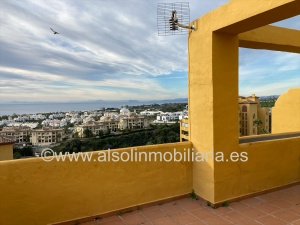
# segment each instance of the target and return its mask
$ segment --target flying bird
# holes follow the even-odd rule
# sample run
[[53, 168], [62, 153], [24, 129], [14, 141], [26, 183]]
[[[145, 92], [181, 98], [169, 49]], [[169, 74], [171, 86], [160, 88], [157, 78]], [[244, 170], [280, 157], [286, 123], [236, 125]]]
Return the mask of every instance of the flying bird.
[[49, 28], [53, 31], [54, 35], [56, 34], [60, 34], [59, 33], [55, 31], [51, 28]]

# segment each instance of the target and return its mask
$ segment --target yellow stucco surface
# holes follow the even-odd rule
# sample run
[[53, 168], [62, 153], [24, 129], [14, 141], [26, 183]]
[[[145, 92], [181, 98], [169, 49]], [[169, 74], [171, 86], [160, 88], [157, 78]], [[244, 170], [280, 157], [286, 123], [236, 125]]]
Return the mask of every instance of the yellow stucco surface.
[[292, 88], [285, 93], [280, 96], [276, 102], [274, 107], [272, 109], [272, 133], [294, 132], [299, 131], [300, 131], [300, 88]]
[[[15, 225], [20, 224], [24, 225], [43, 224], [84, 217], [121, 209], [141, 204], [184, 194], [190, 193], [192, 189], [192, 166], [191, 162], [84, 162], [45, 162], [40, 158], [34, 159], [24, 159], [0, 162], [0, 191], [1, 195], [0, 208], [0, 224], [11, 225]], [[179, 143], [137, 147], [138, 151], [145, 151], [172, 152], [175, 147], [178, 152], [182, 152], [186, 149], [191, 148], [191, 142]], [[126, 151], [130, 152], [130, 149], [110, 150], [122, 152]], [[94, 152], [94, 157], [97, 157], [98, 152]]]
[[299, 161], [300, 153], [300, 137], [296, 138], [284, 139], [244, 144], [240, 144], [238, 148], [233, 150], [241, 154], [241, 152], [247, 152], [248, 162], [233, 162], [215, 163], [215, 197], [214, 202], [216, 203], [243, 196], [267, 190], [287, 184], [291, 184], [300, 181], [300, 165]]
[[238, 35], [239, 41], [239, 47], [249, 48], [256, 49], [264, 49], [296, 53], [300, 53], [300, 31], [281, 27], [272, 26], [268, 25], [268, 26], [261, 27]]
[[2, 143], [4, 144], [0, 144], [0, 161], [7, 160], [12, 160], [13, 158], [13, 143]]
[[[238, 46], [262, 49], [297, 52], [299, 46], [298, 31], [287, 30], [288, 34], [295, 33], [296, 35], [289, 37], [289, 44], [280, 38], [286, 36], [280, 33], [283, 29], [267, 26], [268, 24], [292, 17], [300, 13], [298, 0], [233, 0], [192, 22], [196, 29], [188, 34], [189, 60], [189, 136], [195, 150], [199, 152], [222, 152], [227, 158], [233, 152], [240, 152], [241, 148], [239, 144], [238, 131], [238, 116], [236, 112], [236, 104], [238, 97]], [[286, 144], [266, 144], [256, 148], [260, 149], [252, 152], [249, 161], [242, 164], [246, 167], [261, 163], [261, 171], [255, 170], [246, 182], [239, 166], [233, 163], [220, 163], [211, 161], [204, 163], [193, 163], [193, 187], [198, 195], [214, 203], [265, 190], [269, 188], [299, 181], [299, 176], [292, 176], [292, 179], [285, 179], [298, 171], [294, 170], [299, 167], [298, 151], [294, 146], [297, 142], [286, 139], [281, 142]], [[277, 175], [277, 169], [271, 170], [271, 164], [258, 157], [263, 152], [278, 152], [272, 156], [273, 164], [277, 163], [282, 165], [281, 169], [289, 165], [281, 163], [283, 153], [287, 146], [298, 152], [291, 155], [289, 160], [294, 161], [296, 166], [288, 169], [273, 183], [269, 181], [263, 181], [268, 177], [273, 177]], [[251, 184], [254, 188], [249, 188]]]

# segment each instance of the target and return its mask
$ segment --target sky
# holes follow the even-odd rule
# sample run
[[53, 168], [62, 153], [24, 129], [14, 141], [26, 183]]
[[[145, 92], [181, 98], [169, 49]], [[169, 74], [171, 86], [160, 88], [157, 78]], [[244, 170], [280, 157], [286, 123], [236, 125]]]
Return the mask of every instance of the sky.
[[[188, 89], [187, 84], [187, 35], [158, 36], [157, 25], [157, 3], [172, 2], [168, 0], [84, 0], [0, 0], [0, 103], [19, 101], [57, 102], [103, 100], [145, 100], [187, 98]], [[259, 96], [274, 95], [279, 95], [294, 87], [300, 87], [300, 58], [299, 54], [239, 48], [239, 95], [249, 96], [253, 93]], [[227, 0], [202, 0], [200, 1], [190, 1], [190, 21], [194, 20], [215, 8], [227, 2]], [[280, 26], [296, 29], [300, 29], [300, 16], [274, 24]], [[55, 35], [51, 32], [50, 27], [61, 34]]]

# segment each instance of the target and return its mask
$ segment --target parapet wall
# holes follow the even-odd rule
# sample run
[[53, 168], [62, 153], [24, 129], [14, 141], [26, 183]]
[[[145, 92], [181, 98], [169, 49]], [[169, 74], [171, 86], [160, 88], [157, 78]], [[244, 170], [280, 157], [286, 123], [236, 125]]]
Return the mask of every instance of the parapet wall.
[[[92, 162], [84, 162], [80, 160], [77, 162], [71, 162], [67, 160], [64, 162], [58, 162], [54, 160], [50, 162], [46, 162], [41, 158], [13, 160], [0, 162], [0, 191], [1, 195], [0, 208], [1, 213], [0, 220], [0, 224], [10, 225], [23, 224], [21, 225], [46, 224], [95, 215], [130, 207], [176, 196], [190, 193], [192, 189], [192, 162], [153, 162], [130, 162], [98, 162], [97, 159], [99, 152], [107, 154], [109, 151], [97, 151], [93, 153], [93, 158]], [[178, 143], [136, 147], [137, 151], [150, 152], [173, 152], [175, 147], [177, 152], [183, 152], [192, 147], [190, 142]], [[130, 148], [111, 150], [111, 152], [126, 152], [130, 153]]]

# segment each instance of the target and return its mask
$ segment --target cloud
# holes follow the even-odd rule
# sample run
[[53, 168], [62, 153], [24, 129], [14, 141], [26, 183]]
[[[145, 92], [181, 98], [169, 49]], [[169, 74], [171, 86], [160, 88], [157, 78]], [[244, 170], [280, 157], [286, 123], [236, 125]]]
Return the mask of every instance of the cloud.
[[[1, 22], [0, 43], [0, 84], [1, 88], [0, 101], [55, 101], [109, 99], [157, 99], [187, 97], [187, 36], [183, 35], [163, 37], [157, 35], [156, 13], [158, 0], [147, 1], [133, 0], [124, 1], [120, 0], [109, 1], [99, 0], [82, 1], [78, 0], [63, 0], [40, 1], [28, 0], [21, 1], [13, 0], [1, 0], [0, 5], [1, 9], [0, 18]], [[198, 2], [194, 1], [190, 2], [191, 20], [195, 19], [207, 12], [227, 2], [227, 0], [205, 0]], [[270, 69], [262, 69], [261, 65], [254, 71], [248, 69], [253, 65], [246, 60], [253, 53], [246, 53], [244, 64], [242, 61], [241, 79], [246, 79], [256, 73], [268, 73]], [[297, 62], [291, 58], [278, 58], [276, 62], [282, 71], [294, 71], [300, 69], [295, 66]], [[50, 27], [59, 32], [59, 35], [54, 35], [50, 29]], [[289, 22], [284, 20], [283, 25], [288, 26]], [[169, 0], [164, 2], [173, 2]]]
[[281, 94], [285, 92], [290, 88], [295, 87], [300, 87], [300, 55], [295, 53], [288, 53], [272, 51], [261, 50], [245, 49], [240, 49], [240, 53], [239, 80], [239, 89], [240, 95], [248, 96], [254, 93], [258, 95], [270, 95]]

